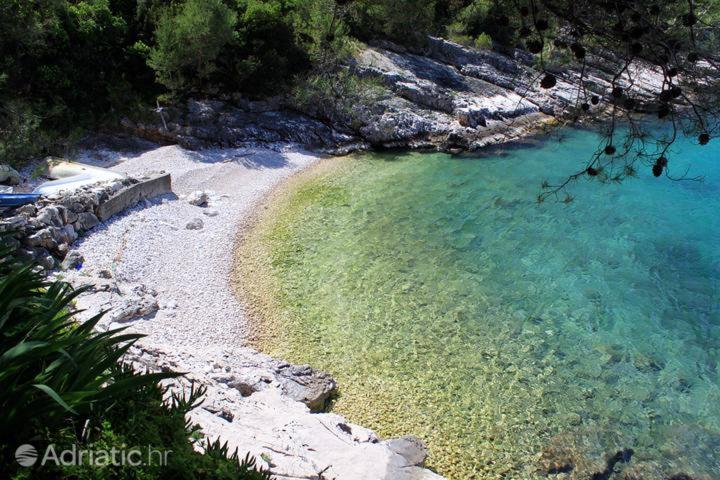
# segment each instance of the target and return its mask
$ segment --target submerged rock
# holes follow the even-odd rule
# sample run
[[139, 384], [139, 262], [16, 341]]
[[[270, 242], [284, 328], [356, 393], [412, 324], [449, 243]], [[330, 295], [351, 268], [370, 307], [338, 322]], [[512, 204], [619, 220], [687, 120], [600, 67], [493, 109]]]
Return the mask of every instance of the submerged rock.
[[[192, 420], [202, 425], [203, 432], [209, 439], [221, 438], [234, 448], [255, 456], [279, 478], [331, 478], [351, 480], [440, 480], [444, 478], [422, 467], [427, 453], [424, 444], [415, 437], [382, 440], [373, 432], [332, 413], [310, 413], [306, 402], [312, 397], [321, 398], [336, 387], [330, 376], [306, 366], [294, 366], [248, 348], [185, 349], [182, 353], [171, 347], [132, 347], [126, 358], [141, 369], [188, 371], [188, 380], [198, 382], [208, 388], [203, 404], [188, 414]], [[270, 443], [258, 442], [259, 437], [272, 439]], [[295, 399], [287, 393], [291, 391], [296, 392]], [[180, 388], [190, 388], [186, 382]]]

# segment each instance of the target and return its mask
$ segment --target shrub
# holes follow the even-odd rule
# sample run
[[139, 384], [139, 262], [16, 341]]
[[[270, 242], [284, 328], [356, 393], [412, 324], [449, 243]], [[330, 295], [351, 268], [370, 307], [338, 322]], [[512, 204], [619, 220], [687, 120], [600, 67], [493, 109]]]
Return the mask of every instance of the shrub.
[[353, 34], [362, 39], [377, 37], [386, 37], [402, 44], [409, 44], [416, 45], [422, 43], [425, 35], [436, 31], [436, 3], [443, 3], [433, 0], [360, 0], [351, 3], [348, 14], [348, 20]]
[[482, 49], [492, 49], [492, 41], [491, 36], [485, 33], [480, 33], [475, 39], [474, 44], [475, 48]]
[[235, 83], [226, 83], [226, 87], [244, 92], [251, 95], [279, 94], [292, 83], [296, 75], [310, 68], [310, 60], [307, 50], [301, 43], [296, 34], [297, 5], [305, 3], [288, 0], [237, 0], [237, 8], [239, 17], [238, 28], [238, 45], [226, 56], [228, 78], [236, 77]]
[[[101, 314], [82, 324], [74, 322], [71, 303], [83, 290], [73, 290], [67, 283], [47, 281], [29, 265], [20, 264], [10, 254], [10, 248], [0, 245], [0, 412], [0, 429], [4, 436], [0, 451], [0, 468], [7, 477], [18, 479], [102, 479], [106, 478], [145, 479], [206, 479], [268, 480], [269, 474], [256, 470], [252, 459], [240, 460], [236, 452], [228, 458], [228, 448], [218, 442], [205, 444], [206, 455], [196, 452], [188, 439], [198, 429], [185, 420], [185, 414], [198, 405], [205, 390], [191, 388], [187, 394], [177, 394], [160, 385], [159, 381], [178, 376], [172, 373], [137, 373], [121, 362], [121, 357], [140, 336], [116, 330], [95, 331]], [[137, 446], [162, 451], [171, 450], [167, 465], [127, 466], [66, 466], [46, 465], [29, 468], [19, 467], [14, 458], [15, 447], [27, 443], [39, 448], [39, 452], [52, 443], [58, 452], [76, 445], [82, 448], [105, 449]]]
[[[5, 161], [10, 160], [17, 164], [45, 151], [55, 139], [78, 127], [93, 127], [132, 108], [143, 98], [155, 94], [152, 71], [145, 63], [144, 58], [131, 48], [144, 34], [135, 15], [135, 1], [83, 0], [73, 1], [61, 0], [37, 2], [29, 0], [0, 0], [0, 145]], [[25, 141], [28, 136], [37, 140]]]
[[33, 111], [32, 107], [21, 102], [13, 101], [0, 106], [0, 164], [9, 164], [13, 166], [21, 166], [26, 159], [39, 155], [48, 144], [47, 135], [40, 130], [41, 118]]
[[[517, 39], [515, 31], [519, 26], [515, 5], [505, 0], [496, 1], [486, 0], [474, 0], [461, 9], [455, 12], [452, 22], [448, 26], [446, 30], [449, 37], [462, 35], [477, 39], [484, 36], [494, 39], [505, 45], [513, 45]], [[484, 37], [479, 48], [489, 48]], [[498, 20], [503, 17], [510, 24], [505, 26]]]
[[292, 99], [298, 109], [318, 118], [330, 121], [351, 130], [357, 130], [363, 121], [363, 114], [373, 109], [373, 105], [383, 97], [386, 93], [385, 89], [376, 81], [358, 77], [347, 69], [340, 69], [336, 71], [311, 75], [297, 84], [293, 91]]
[[150, 52], [149, 65], [155, 69], [158, 81], [173, 91], [196, 90], [208, 82], [216, 71], [218, 57], [223, 48], [235, 41], [235, 27], [237, 20], [237, 14], [224, 4], [222, 0], [188, 0], [178, 8], [167, 8], [159, 19], [155, 33], [156, 45]]

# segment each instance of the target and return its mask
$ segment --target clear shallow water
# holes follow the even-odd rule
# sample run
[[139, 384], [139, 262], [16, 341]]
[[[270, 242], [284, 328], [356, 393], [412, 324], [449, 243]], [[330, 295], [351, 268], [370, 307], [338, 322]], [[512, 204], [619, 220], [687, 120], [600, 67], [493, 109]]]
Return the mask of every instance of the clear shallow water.
[[705, 182], [676, 182], [652, 177], [648, 167], [621, 185], [604, 185], [583, 180], [570, 188], [576, 199], [570, 205], [534, 202], [541, 181], [576, 171], [598, 144], [592, 132], [565, 132], [564, 139], [529, 148], [510, 148], [487, 157], [459, 159], [440, 154], [367, 155], [339, 161], [297, 181], [288, 195], [278, 199], [250, 237], [247, 247], [258, 255], [255, 266], [271, 274], [255, 287], [270, 309], [259, 340], [266, 351], [333, 372], [342, 388], [334, 409], [386, 435], [417, 434], [431, 445], [430, 465], [451, 478], [534, 478], [555, 468], [584, 479], [607, 468], [606, 459], [622, 448], [633, 448], [632, 460], [622, 466], [628, 478], [665, 478], [683, 472], [703, 479], [720, 477], [720, 141], [702, 148], [688, 142], [678, 145], [670, 159], [674, 166], [691, 160], [693, 172], [705, 175]]

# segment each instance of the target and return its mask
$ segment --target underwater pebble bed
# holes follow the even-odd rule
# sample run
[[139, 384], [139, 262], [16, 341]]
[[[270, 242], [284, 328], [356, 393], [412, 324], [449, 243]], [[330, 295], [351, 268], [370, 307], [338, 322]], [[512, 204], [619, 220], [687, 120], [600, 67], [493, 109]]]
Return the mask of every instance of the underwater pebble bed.
[[706, 177], [704, 183], [653, 178], [649, 166], [619, 186], [584, 180], [572, 185], [573, 203], [535, 202], [541, 181], [575, 172], [596, 148], [599, 137], [588, 131], [564, 131], [551, 141], [526, 147], [508, 147], [478, 158], [412, 153], [367, 154], [326, 161], [289, 181], [271, 200], [238, 249], [237, 271], [244, 276], [239, 292], [256, 314], [256, 342], [265, 353], [326, 370], [337, 379], [342, 390], [332, 409], [386, 437], [414, 433], [430, 445], [429, 466], [451, 479], [536, 478], [550, 474], [583, 479], [612, 468], [616, 452], [626, 451], [615, 467], [627, 478], [664, 478], [681, 473], [700, 478], [720, 478], [720, 179], [719, 146], [699, 147], [685, 140], [674, 147], [670, 165], [682, 173], [684, 162]]

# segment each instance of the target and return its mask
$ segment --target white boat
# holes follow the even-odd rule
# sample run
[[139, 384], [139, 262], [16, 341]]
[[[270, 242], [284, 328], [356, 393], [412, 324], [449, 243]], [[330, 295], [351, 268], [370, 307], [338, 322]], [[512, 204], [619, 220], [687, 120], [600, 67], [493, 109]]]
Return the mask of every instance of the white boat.
[[127, 177], [123, 175], [100, 167], [73, 162], [61, 161], [49, 159], [46, 163], [44, 175], [52, 180], [43, 183], [33, 190], [33, 193], [40, 194], [45, 196], [57, 193], [61, 191], [71, 191], [89, 185], [104, 181], [115, 180], [121, 180]]

